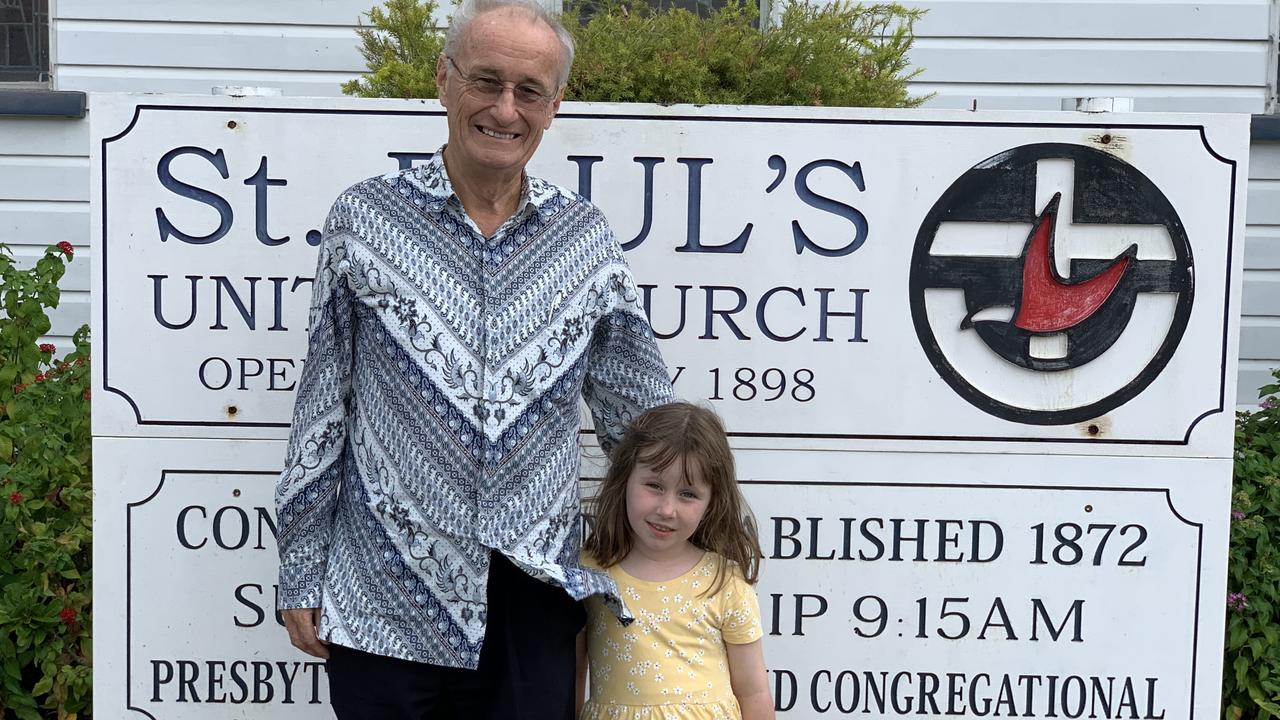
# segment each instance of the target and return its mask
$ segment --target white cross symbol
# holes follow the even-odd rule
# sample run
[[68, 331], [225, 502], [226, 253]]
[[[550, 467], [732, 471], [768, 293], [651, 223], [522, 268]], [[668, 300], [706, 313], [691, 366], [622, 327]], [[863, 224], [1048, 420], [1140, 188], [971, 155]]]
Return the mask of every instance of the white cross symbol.
[[[1070, 266], [1073, 258], [1111, 260], [1133, 244], [1138, 244], [1138, 260], [1175, 260], [1176, 256], [1168, 230], [1162, 225], [1077, 224], [1072, 222], [1074, 201], [1074, 161], [1067, 158], [1040, 159], [1036, 164], [1035, 215], [1043, 211], [1055, 193], [1062, 193], [1054, 230], [1053, 247], [1056, 270], [1061, 277], [1072, 280]], [[1031, 223], [945, 222], [940, 224], [930, 254], [937, 256], [975, 256], [1018, 257], [1022, 252], [1032, 228]], [[1033, 335], [1029, 351], [1034, 358], [1053, 359], [1065, 357], [1068, 351], [1066, 334]], [[984, 309], [972, 319], [1011, 322], [1015, 308], [1009, 305]]]
[[[964, 330], [959, 326], [968, 313], [962, 289], [930, 288], [924, 291], [925, 311], [938, 347], [956, 372], [977, 390], [1005, 404], [1040, 411], [1069, 409], [1100, 401], [1117, 389], [1117, 378], [1133, 378], [1147, 365], [1167, 336], [1177, 304], [1177, 296], [1169, 293], [1139, 293], [1129, 324], [1112, 347], [1095, 360], [1064, 372], [1043, 372], [1015, 366], [994, 353], [972, 329]], [[1037, 160], [1034, 214], [1038, 216], [1056, 193], [1062, 194], [1054, 231], [1054, 259], [1059, 275], [1069, 279], [1072, 258], [1111, 260], [1132, 244], [1137, 244], [1137, 260], [1177, 260], [1168, 230], [1162, 225], [1073, 224], [1075, 162], [1067, 157]], [[931, 257], [1020, 257], [1032, 228], [1032, 223], [966, 222], [941, 222], [930, 247]], [[1032, 337], [1030, 352], [1036, 359], [1057, 359], [1068, 353], [1065, 333]], [[1008, 306], [984, 309], [974, 319], [1011, 322], [1017, 295], [1011, 294]]]

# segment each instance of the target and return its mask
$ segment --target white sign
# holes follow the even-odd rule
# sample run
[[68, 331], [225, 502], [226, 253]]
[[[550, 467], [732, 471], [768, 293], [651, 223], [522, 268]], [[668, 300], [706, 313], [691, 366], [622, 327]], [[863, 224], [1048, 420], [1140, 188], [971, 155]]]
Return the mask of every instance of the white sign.
[[[759, 591], [775, 700], [784, 717], [812, 717], [816, 714], [931, 715], [1078, 717], [1081, 706], [1097, 717], [1183, 718], [1215, 716], [1221, 661], [1223, 564], [1203, 549], [1226, 545], [1226, 497], [1207, 480], [1231, 472], [1229, 459], [1112, 458], [1108, 472], [1097, 475], [1097, 458], [1069, 455], [1047, 463], [1037, 456], [918, 453], [806, 453], [742, 450], [739, 457], [747, 497], [757, 513], [767, 560]], [[112, 709], [139, 708], [159, 718], [226, 717], [230, 706], [244, 717], [310, 718], [328, 710], [323, 663], [292, 650], [274, 611], [276, 566], [272, 497], [282, 442], [100, 439], [95, 444], [98, 512], [95, 521], [95, 710], [108, 718]]]
[[[768, 558], [759, 588], [777, 705], [784, 718], [827, 714], [1189, 718], [1216, 715], [1221, 652], [1240, 266], [1248, 119], [1224, 116], [1035, 114], [566, 104], [529, 170], [590, 197], [604, 209], [627, 252], [680, 396], [713, 404], [729, 426]], [[311, 717], [326, 694], [322, 667], [290, 648], [274, 617], [275, 533], [269, 509], [301, 366], [318, 228], [333, 198], [352, 182], [420, 162], [445, 141], [444, 113], [435, 102], [94, 96], [93, 101], [94, 341], [96, 711], [135, 707], [155, 717], [219, 716], [218, 705], [240, 704], [246, 717]]]

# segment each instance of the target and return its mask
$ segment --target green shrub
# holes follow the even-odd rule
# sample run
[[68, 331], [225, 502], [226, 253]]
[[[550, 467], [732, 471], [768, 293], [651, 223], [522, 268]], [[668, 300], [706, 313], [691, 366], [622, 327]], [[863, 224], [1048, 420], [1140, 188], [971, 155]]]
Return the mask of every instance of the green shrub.
[[761, 31], [756, 28], [756, 5], [732, 0], [703, 18], [683, 9], [654, 11], [640, 1], [602, 5], [584, 25], [576, 23], [577, 11], [572, 9], [566, 19], [578, 42], [578, 52], [566, 92], [566, 99], [615, 102], [894, 107], [914, 107], [924, 100], [909, 96], [906, 83], [921, 71], [910, 71], [907, 55], [914, 38], [911, 28], [922, 12], [893, 4], [860, 5], [840, 0], [820, 7], [794, 1], [785, 2], [779, 17]]
[[1229, 555], [1228, 608], [1223, 694], [1224, 717], [1233, 720], [1241, 718], [1261, 719], [1280, 717], [1280, 593], [1280, 397], [1280, 369], [1272, 372], [1277, 382], [1261, 388], [1259, 410], [1237, 415], [1235, 448], [1233, 504]]
[[[907, 82], [921, 71], [911, 70], [907, 54], [914, 40], [913, 25], [922, 13], [895, 3], [861, 5], [842, 0], [820, 7], [788, 0], [763, 32], [757, 28], [758, 13], [754, 4], [735, 0], [703, 17], [680, 8], [656, 10], [637, 0], [615, 0], [591, 6], [588, 20], [583, 3], [572, 6], [565, 16], [566, 25], [575, 36], [577, 53], [565, 96], [570, 101], [898, 107], [914, 107], [925, 99], [908, 94]], [[368, 13], [372, 25], [357, 29], [369, 74], [343, 85], [344, 93], [365, 97], [435, 98], [435, 62], [443, 47], [443, 31], [433, 26], [434, 0], [388, 0], [385, 9], [375, 8]]]
[[444, 32], [435, 27], [432, 17], [437, 7], [435, 0], [387, 0], [385, 9], [374, 6], [368, 14], [372, 27], [361, 25], [356, 31], [369, 74], [343, 84], [342, 89], [345, 94], [366, 97], [436, 98], [435, 76], [437, 59], [444, 47]]
[[89, 357], [87, 325], [75, 334], [75, 349], [61, 360], [55, 360], [56, 346], [37, 342], [51, 327], [46, 311], [59, 303], [58, 283], [73, 252], [70, 243], [50, 247], [31, 269], [18, 269], [8, 248], [0, 243], [0, 516], [0, 698], [0, 717], [27, 720], [86, 717], [91, 703], [90, 559], [92, 495], [90, 478]]

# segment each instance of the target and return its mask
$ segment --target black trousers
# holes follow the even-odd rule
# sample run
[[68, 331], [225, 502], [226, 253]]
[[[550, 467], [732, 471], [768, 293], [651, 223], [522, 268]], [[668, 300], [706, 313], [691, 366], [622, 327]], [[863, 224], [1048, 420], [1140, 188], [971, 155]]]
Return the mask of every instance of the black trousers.
[[491, 553], [486, 634], [477, 670], [431, 665], [375, 655], [331, 644], [327, 667], [332, 707], [340, 720], [573, 720], [577, 633], [585, 624], [585, 611], [561, 589], [531, 578], [496, 551]]

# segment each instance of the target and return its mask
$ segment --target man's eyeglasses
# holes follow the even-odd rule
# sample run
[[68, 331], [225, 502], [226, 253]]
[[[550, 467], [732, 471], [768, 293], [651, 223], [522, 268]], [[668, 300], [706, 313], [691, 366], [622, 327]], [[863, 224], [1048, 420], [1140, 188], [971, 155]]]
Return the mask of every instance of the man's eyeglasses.
[[470, 75], [463, 71], [450, 56], [445, 55], [446, 60], [451, 64], [461, 80], [466, 91], [487, 101], [498, 101], [506, 88], [511, 87], [514, 102], [522, 108], [539, 111], [545, 110], [554, 99], [554, 95], [540, 86], [528, 83], [519, 83], [505, 82], [493, 76], [481, 73]]

